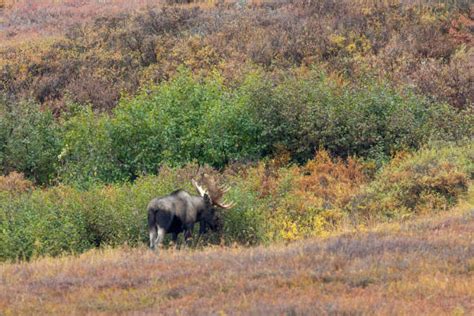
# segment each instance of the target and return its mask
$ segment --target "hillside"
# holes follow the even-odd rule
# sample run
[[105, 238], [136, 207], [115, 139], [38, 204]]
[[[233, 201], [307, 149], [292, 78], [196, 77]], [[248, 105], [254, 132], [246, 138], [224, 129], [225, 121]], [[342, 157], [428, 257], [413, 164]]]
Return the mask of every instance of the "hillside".
[[344, 0], [340, 1], [271, 0], [265, 1], [165, 1], [19, 0], [6, 2], [0, 14], [0, 176], [18, 171], [38, 185], [48, 186], [60, 183], [73, 183], [85, 188], [92, 183], [113, 183], [134, 180], [143, 175], [156, 174], [163, 165], [176, 167], [196, 162], [220, 169], [232, 164], [255, 162], [287, 152], [291, 163], [305, 164], [321, 147], [337, 158], [355, 156], [373, 161], [379, 168], [398, 152], [417, 150], [431, 142], [472, 140], [474, 134], [473, 43], [474, 7], [469, 1], [437, 2], [428, 0], [375, 2]]
[[402, 314], [431, 315], [435, 314], [468, 315], [474, 312], [473, 286], [474, 282], [474, 204], [464, 204], [455, 211], [405, 222], [378, 226], [363, 232], [350, 232], [323, 239], [311, 239], [284, 245], [250, 248], [209, 248], [202, 250], [165, 250], [157, 254], [143, 247], [100, 250], [93, 250], [77, 257], [71, 256], [53, 259], [41, 259], [30, 263], [0, 264], [0, 309], [3, 315], [18, 314], [115, 314], [119, 313], [181, 315], [236, 314], [285, 314], [289, 315], [312, 314], [372, 314], [385, 315]]
[[[366, 314], [389, 315], [474, 315], [474, 71], [474, 4], [470, 1], [397, 0], [377, 1], [352, 0], [0, 0], [0, 315], [148, 314], [355, 315]], [[149, 250], [148, 206], [151, 200], [181, 189], [196, 195], [191, 179], [200, 183], [199, 197], [178, 193], [194, 203], [169, 203], [194, 206], [176, 215], [167, 229], [195, 228], [190, 248], [177, 251], [169, 246], [169, 235], [160, 254]], [[215, 229], [196, 239], [201, 224]]]
[[69, 103], [91, 104], [96, 110], [109, 111], [116, 106], [123, 94], [134, 94], [144, 85], [163, 82], [176, 74], [178, 68], [184, 66], [199, 74], [221, 71], [228, 84], [235, 84], [251, 69], [259, 67], [276, 77], [293, 68], [321, 68], [348, 82], [356, 82], [368, 73], [378, 78], [386, 78], [401, 88], [409, 85], [418, 92], [449, 103], [458, 108], [470, 107], [474, 99], [471, 87], [473, 51], [473, 7], [471, 1], [411, 1], [407, 0], [378, 2], [345, 0], [308, 1], [304, 0], [206, 1], [128, 1], [120, 0], [104, 1], [86, 0], [42, 1], [13, 0], [0, 15], [0, 93], [14, 99], [30, 98], [52, 109], [57, 114], [67, 111]]

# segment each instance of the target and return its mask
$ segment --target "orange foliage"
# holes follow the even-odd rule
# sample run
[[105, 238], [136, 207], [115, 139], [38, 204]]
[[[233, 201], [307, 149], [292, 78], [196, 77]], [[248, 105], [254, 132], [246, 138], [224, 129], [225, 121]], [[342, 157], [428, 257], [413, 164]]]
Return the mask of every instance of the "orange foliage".
[[302, 175], [296, 180], [296, 194], [301, 196], [302, 200], [306, 203], [314, 204], [318, 200], [322, 202], [322, 207], [326, 209], [344, 207], [360, 188], [368, 180], [364, 172], [363, 166], [354, 159], [350, 158], [345, 162], [339, 160], [333, 161], [327, 151], [321, 150], [316, 154], [315, 158], [307, 163], [302, 169]]
[[25, 179], [23, 173], [12, 172], [5, 176], [0, 176], [0, 192], [4, 191], [12, 193], [19, 193], [26, 192], [33, 189], [33, 185], [31, 181]]
[[318, 235], [324, 235], [340, 227], [341, 222], [345, 216], [347, 206], [369, 181], [366, 165], [352, 158], [346, 160], [332, 159], [327, 151], [321, 150], [316, 153], [315, 158], [309, 161], [303, 166], [295, 166], [281, 165], [282, 161], [287, 161], [284, 151], [281, 157], [276, 157], [265, 164], [261, 163], [257, 167], [248, 169], [245, 181], [248, 190], [256, 191], [268, 212], [269, 224], [273, 227], [270, 231], [268, 238], [273, 239], [295, 240], [300, 238]]
[[472, 31], [474, 27], [474, 19], [471, 18], [464, 15], [460, 15], [459, 17], [451, 21], [451, 26], [449, 29], [449, 33], [452, 39], [457, 44], [464, 44], [468, 45], [474, 42], [474, 35]]

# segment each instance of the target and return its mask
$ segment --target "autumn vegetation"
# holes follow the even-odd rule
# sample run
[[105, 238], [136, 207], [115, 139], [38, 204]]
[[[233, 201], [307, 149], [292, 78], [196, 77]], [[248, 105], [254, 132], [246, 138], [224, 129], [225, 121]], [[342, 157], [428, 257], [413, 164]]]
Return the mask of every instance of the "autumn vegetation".
[[447, 214], [431, 215], [407, 221], [381, 225], [364, 230], [350, 231], [323, 239], [311, 239], [284, 245], [261, 246], [249, 248], [210, 247], [198, 250], [165, 250], [158, 256], [143, 247], [93, 250], [77, 257], [45, 258], [29, 263], [17, 263], [0, 266], [0, 309], [6, 314], [154, 314], [158, 312], [165, 315], [250, 314], [254, 315], [365, 314], [470, 315], [473, 309], [472, 291], [474, 264], [474, 247], [472, 241], [474, 221], [472, 206], [463, 205]]
[[[376, 172], [372, 163], [352, 158], [345, 160], [334, 160], [324, 149], [303, 165], [287, 165], [288, 161], [274, 159], [251, 165], [232, 165], [220, 172], [209, 167], [202, 171], [214, 176], [222, 183], [230, 185], [231, 189], [226, 196], [238, 204], [232, 210], [223, 212], [224, 228], [222, 232], [202, 238], [195, 246], [206, 244], [233, 244], [254, 245], [328, 235], [345, 227], [359, 228], [379, 222], [404, 220], [417, 216], [449, 210], [467, 195], [474, 171], [474, 148], [472, 144], [462, 146], [420, 150], [416, 154], [402, 153]], [[33, 184], [16, 173], [0, 178], [0, 188], [4, 188], [0, 197], [0, 233], [2, 244], [1, 259], [24, 260], [46, 255], [60, 255], [66, 253], [81, 253], [94, 247], [126, 245], [133, 246], [146, 243], [148, 236], [146, 229], [146, 207], [151, 197], [165, 195], [180, 187], [194, 192], [189, 179], [196, 175], [198, 165], [187, 165], [183, 167], [163, 167], [157, 175], [142, 176], [131, 183], [127, 182], [106, 185], [100, 184], [91, 185], [86, 189], [73, 185], [62, 184], [42, 189], [34, 189]]]
[[[113, 1], [102, 3], [93, 0], [52, 2], [20, 0], [2, 14], [2, 42], [0, 91], [15, 99], [27, 97], [47, 106], [55, 112], [62, 112], [69, 102], [92, 104], [95, 109], [109, 110], [115, 106], [124, 92], [134, 94], [143, 84], [163, 82], [173, 76], [179, 67], [184, 65], [197, 74], [219, 70], [230, 85], [237, 80], [250, 68], [257, 66], [274, 75], [295, 68], [315, 67], [326, 70], [346, 84], [357, 82], [359, 77], [371, 73], [378, 78], [386, 78], [399, 87], [410, 86], [420, 93], [451, 104], [458, 108], [465, 108], [473, 102], [472, 81], [472, 15], [470, 1], [389, 1], [378, 4], [368, 1], [268, 1], [239, 3], [223, 1], [199, 2], [194, 5], [152, 5], [146, 1]], [[35, 34], [32, 41], [27, 34]]]
[[[347, 0], [193, 1], [0, 0], [0, 262], [0, 314], [76, 314], [133, 312], [175, 314], [470, 314], [474, 309], [472, 302], [473, 265], [474, 93], [474, 8], [469, 1], [351, 1]], [[190, 180], [198, 170], [231, 187], [224, 197], [237, 203], [233, 209], [221, 212], [224, 230], [193, 238], [191, 248], [175, 250], [167, 245], [158, 256], [147, 249], [146, 204], [154, 197], [167, 194], [180, 187], [194, 193]]]

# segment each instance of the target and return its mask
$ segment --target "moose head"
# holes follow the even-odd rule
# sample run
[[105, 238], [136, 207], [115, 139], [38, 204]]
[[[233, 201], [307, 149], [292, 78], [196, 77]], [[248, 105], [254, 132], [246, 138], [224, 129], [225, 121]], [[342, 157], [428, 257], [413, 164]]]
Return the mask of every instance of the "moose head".
[[202, 183], [208, 189], [204, 189], [203, 186], [199, 185], [196, 180], [192, 179], [192, 183], [195, 188], [204, 201], [205, 209], [201, 216], [203, 223], [201, 223], [200, 232], [205, 232], [208, 225], [212, 230], [216, 231], [222, 229], [222, 221], [218, 214], [218, 209], [229, 209], [233, 207], [236, 203], [228, 203], [222, 200], [224, 194], [230, 190], [230, 187], [218, 186], [214, 178], [204, 174], [202, 178]]

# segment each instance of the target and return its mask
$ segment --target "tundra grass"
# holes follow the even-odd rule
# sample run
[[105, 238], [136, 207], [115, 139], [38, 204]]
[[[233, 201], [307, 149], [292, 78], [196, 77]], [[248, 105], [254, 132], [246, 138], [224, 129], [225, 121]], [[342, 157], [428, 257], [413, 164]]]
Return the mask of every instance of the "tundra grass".
[[474, 210], [473, 197], [470, 193], [470, 198], [454, 210], [403, 222], [379, 225], [363, 231], [349, 231], [323, 239], [308, 239], [293, 243], [249, 248], [240, 247], [232, 248], [211, 247], [200, 250], [163, 250], [155, 254], [145, 247], [93, 250], [78, 256], [39, 259], [30, 263], [0, 264], [0, 315], [27, 314], [115, 314], [119, 313], [180, 315], [239, 314], [293, 314], [355, 314], [468, 315], [474, 313]]

